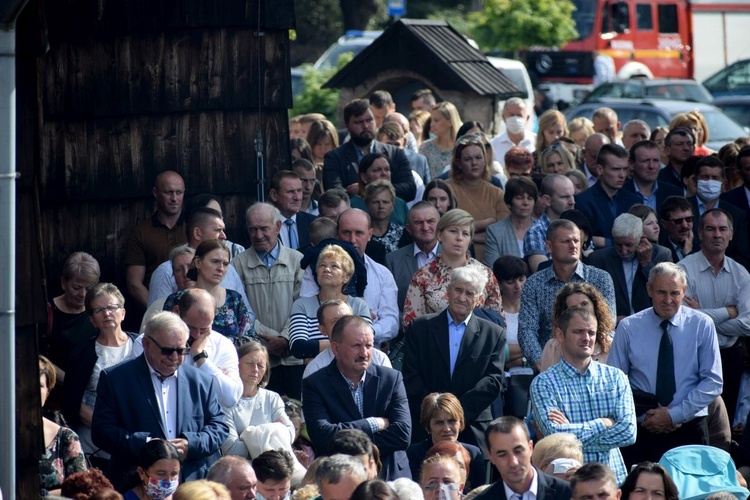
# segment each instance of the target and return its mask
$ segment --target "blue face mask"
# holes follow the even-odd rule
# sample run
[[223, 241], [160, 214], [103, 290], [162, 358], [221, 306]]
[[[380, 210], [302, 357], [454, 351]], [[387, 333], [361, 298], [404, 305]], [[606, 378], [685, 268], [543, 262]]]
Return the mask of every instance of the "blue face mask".
[[163, 500], [174, 494], [179, 484], [179, 480], [169, 481], [160, 480], [157, 478], [149, 478], [149, 482], [144, 487], [146, 495], [152, 500]]

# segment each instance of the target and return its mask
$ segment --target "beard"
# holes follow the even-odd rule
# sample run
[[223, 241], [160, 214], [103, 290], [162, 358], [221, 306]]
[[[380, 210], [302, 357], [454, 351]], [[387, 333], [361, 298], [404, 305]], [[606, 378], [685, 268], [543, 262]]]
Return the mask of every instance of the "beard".
[[374, 134], [371, 132], [364, 132], [360, 135], [351, 134], [350, 140], [358, 147], [368, 146], [374, 139]]

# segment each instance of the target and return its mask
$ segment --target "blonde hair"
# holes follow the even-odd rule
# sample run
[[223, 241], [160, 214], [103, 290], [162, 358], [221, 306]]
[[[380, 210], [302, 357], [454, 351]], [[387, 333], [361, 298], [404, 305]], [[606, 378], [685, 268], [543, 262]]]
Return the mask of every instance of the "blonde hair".
[[452, 102], [445, 101], [435, 105], [430, 112], [440, 112], [444, 118], [451, 122], [451, 127], [450, 140], [455, 141], [456, 135], [462, 124], [462, 120], [456, 107]]
[[395, 188], [393, 186], [390, 181], [384, 179], [380, 179], [372, 182], [365, 186], [364, 194], [363, 198], [367, 204], [373, 198], [383, 192], [388, 192], [391, 198], [391, 201], [395, 202], [396, 196]]
[[326, 245], [318, 256], [318, 263], [321, 259], [328, 258], [335, 259], [340, 263], [345, 274], [350, 279], [354, 272], [354, 263], [352, 258], [340, 245]]
[[579, 117], [572, 120], [568, 123], [569, 134], [571, 135], [577, 132], [582, 131], [587, 137], [593, 135], [595, 132], [593, 126], [593, 122], [585, 117]]
[[470, 225], [470, 235], [473, 237], [475, 229], [475, 225], [473, 216], [464, 210], [457, 208], [448, 211], [439, 220], [436, 229], [439, 233], [450, 227], [457, 226], [461, 226]]
[[231, 496], [227, 487], [222, 484], [215, 482], [203, 479], [186, 482], [180, 485], [175, 492], [173, 496], [173, 500], [231, 500]]
[[562, 143], [558, 143], [555, 145], [549, 146], [542, 151], [540, 157], [540, 162], [542, 170], [545, 174], [549, 173], [547, 165], [551, 155], [558, 154], [568, 170], [562, 173], [563, 175], [568, 171], [575, 169], [575, 160], [572, 154]]
[[560, 124], [563, 130], [562, 136], [569, 136], [569, 133], [565, 116], [560, 112], [556, 110], [547, 110], [539, 117], [538, 124], [538, 129], [536, 141], [536, 151], [541, 152], [548, 144], [545, 143], [544, 131], [555, 125]]
[[544, 472], [549, 463], [558, 458], [571, 458], [583, 463], [582, 443], [572, 433], [556, 433], [545, 437], [538, 442], [534, 447], [532, 454], [532, 464]]

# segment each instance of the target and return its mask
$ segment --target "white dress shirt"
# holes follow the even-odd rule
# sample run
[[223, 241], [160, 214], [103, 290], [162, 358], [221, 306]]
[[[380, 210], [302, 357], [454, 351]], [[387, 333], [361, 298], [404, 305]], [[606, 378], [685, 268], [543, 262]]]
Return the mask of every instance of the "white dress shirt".
[[507, 131], [493, 138], [490, 142], [493, 152], [494, 159], [504, 166], [505, 164], [505, 154], [513, 147], [517, 146], [522, 148], [531, 153], [535, 150], [536, 134], [526, 129], [524, 131], [524, 136], [520, 142], [516, 144], [509, 138]]
[[[150, 372], [150, 376], [155, 393], [160, 415], [163, 423], [166, 436], [164, 436], [169, 440], [178, 438], [177, 431], [177, 371], [172, 375], [162, 380], [160, 374], [153, 369], [146, 358], [146, 362]], [[136, 346], [133, 347], [135, 352]]]
[[[531, 467], [533, 474], [532, 481], [530, 485], [529, 490], [520, 495], [522, 500], [536, 500], [537, 496], [538, 488], [538, 475], [536, 469], [533, 467]], [[519, 494], [515, 493], [503, 480], [503, 484], [507, 500], [516, 500]]]

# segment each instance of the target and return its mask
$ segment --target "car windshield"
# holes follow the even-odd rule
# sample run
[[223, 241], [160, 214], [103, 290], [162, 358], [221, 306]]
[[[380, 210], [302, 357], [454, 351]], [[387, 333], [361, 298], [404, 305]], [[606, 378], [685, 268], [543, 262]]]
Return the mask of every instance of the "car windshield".
[[586, 101], [596, 98], [606, 97], [635, 99], [643, 97], [643, 85], [635, 82], [613, 82], [603, 84], [594, 89], [587, 97]]
[[644, 90], [647, 97], [688, 101], [693, 102], [711, 103], [714, 99], [709, 92], [699, 85], [684, 83], [667, 83], [658, 85], [646, 86]]
[[500, 70], [514, 85], [514, 86], [524, 93], [521, 97], [525, 99], [529, 97], [528, 94], [524, 77], [524, 73], [521, 69], [515, 68], [501, 68]]
[[[624, 124], [632, 120], [637, 119], [645, 121], [651, 129], [661, 126], [668, 127], [669, 121], [660, 113], [650, 106], [634, 107], [630, 106], [626, 107], [620, 107], [615, 105], [605, 104], [617, 113], [618, 121]], [[587, 106], [578, 109], [572, 114], [567, 117], [568, 122], [574, 118], [581, 117], [585, 117], [591, 119], [594, 112], [599, 106], [594, 107]]]
[[709, 138], [711, 142], [722, 142], [720, 141], [730, 142], [738, 138], [746, 135], [745, 131], [741, 126], [721, 112], [710, 110], [702, 113], [707, 123], [709, 131]]
[[596, 8], [598, 2], [593, 0], [574, 0], [574, 4], [576, 8], [572, 15], [575, 22], [575, 27], [578, 33], [578, 39], [583, 39], [589, 37], [593, 30]]

